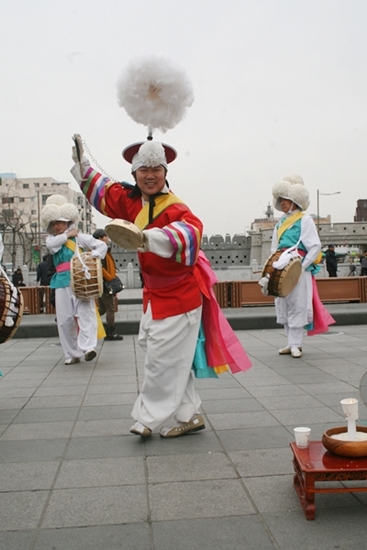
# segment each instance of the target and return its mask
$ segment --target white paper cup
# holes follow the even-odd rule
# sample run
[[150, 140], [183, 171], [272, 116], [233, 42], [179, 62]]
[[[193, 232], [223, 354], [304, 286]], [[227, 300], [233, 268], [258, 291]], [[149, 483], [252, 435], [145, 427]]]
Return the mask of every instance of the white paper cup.
[[310, 445], [309, 444], [311, 429], [307, 427], [295, 427], [294, 431], [296, 446], [300, 448], [306, 448]]
[[346, 398], [348, 399], [344, 399], [339, 403], [341, 403], [345, 419], [348, 420], [358, 420], [358, 400], [354, 398]]

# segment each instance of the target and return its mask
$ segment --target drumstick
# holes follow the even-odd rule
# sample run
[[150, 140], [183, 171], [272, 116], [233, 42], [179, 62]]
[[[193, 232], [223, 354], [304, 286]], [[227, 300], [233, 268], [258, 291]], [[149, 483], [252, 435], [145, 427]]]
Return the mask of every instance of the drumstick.
[[73, 138], [77, 154], [79, 166], [81, 178], [82, 183], [83, 182], [87, 180], [84, 178], [83, 177], [83, 171], [81, 163], [81, 157], [80, 150], [78, 142], [79, 141], [75, 138]]

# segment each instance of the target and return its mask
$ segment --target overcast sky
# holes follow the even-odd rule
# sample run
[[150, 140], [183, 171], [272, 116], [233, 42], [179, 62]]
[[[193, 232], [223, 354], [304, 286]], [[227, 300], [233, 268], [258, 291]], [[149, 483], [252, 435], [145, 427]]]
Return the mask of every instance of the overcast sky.
[[[127, 144], [146, 139], [146, 128], [131, 120], [117, 102], [115, 81], [131, 59], [150, 53], [163, 54], [184, 67], [193, 84], [195, 99], [184, 120], [166, 133], [155, 132], [155, 138], [169, 143], [178, 150], [178, 158], [169, 167], [168, 177], [171, 188], [203, 220], [205, 234], [243, 233], [255, 218], [262, 217], [269, 201], [273, 184], [292, 171], [302, 176], [312, 199], [308, 213], [316, 213], [317, 188], [322, 193], [342, 192], [338, 196], [320, 196], [320, 216], [331, 214], [333, 222], [353, 222], [357, 200], [367, 198], [367, 0], [34, 0], [0, 0], [0, 99], [1, 103], [0, 172], [14, 172], [19, 177], [52, 177], [61, 181], [73, 181], [70, 171], [71, 134], [80, 133], [103, 170], [117, 180], [131, 181], [130, 166], [121, 158], [121, 151]], [[100, 216], [95, 219], [99, 225], [107, 224], [108, 219]]]

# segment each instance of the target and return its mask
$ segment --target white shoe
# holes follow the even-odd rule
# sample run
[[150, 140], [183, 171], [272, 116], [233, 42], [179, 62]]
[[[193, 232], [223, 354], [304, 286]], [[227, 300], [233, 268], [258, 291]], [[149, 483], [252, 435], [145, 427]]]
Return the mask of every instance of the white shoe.
[[[287, 347], [278, 350], [279, 355], [284, 355], [291, 354], [291, 347], [287, 346]], [[297, 348], [302, 352], [302, 347]]]
[[292, 346], [291, 349], [291, 354], [293, 358], [298, 358], [302, 357], [302, 352], [300, 348], [296, 346]]
[[65, 360], [65, 365], [69, 365], [73, 364], [80, 363], [80, 358], [69, 358]]
[[150, 429], [139, 422], [137, 422], [130, 428], [130, 432], [134, 434], [139, 435], [142, 437], [148, 437], [150, 436], [152, 432], [151, 429]]
[[97, 353], [93, 348], [85, 353], [84, 358], [86, 361], [90, 361], [94, 359], [96, 357]]

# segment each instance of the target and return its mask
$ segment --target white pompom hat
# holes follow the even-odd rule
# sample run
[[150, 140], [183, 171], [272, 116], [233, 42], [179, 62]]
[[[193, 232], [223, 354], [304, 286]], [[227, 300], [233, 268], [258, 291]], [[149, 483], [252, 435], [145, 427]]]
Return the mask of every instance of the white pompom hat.
[[284, 177], [283, 180], [275, 184], [272, 189], [273, 201], [274, 207], [281, 212], [280, 202], [282, 198], [290, 200], [296, 204], [302, 212], [309, 207], [309, 194], [304, 185], [303, 179], [297, 174], [291, 174]]
[[47, 198], [45, 206], [41, 209], [41, 222], [43, 230], [47, 231], [48, 233], [53, 234], [51, 223], [55, 221], [63, 221], [71, 223], [77, 223], [79, 219], [79, 213], [77, 208], [73, 203], [68, 203], [66, 198], [62, 195], [55, 194]]
[[162, 55], [151, 53], [132, 60], [124, 70], [117, 81], [117, 89], [118, 103], [134, 121], [147, 127], [148, 131], [147, 141], [131, 144], [122, 151], [123, 158], [132, 165], [132, 172], [143, 166], [151, 167], [164, 166], [167, 170], [167, 165], [178, 157], [175, 149], [167, 144], [153, 141], [153, 131], [158, 128], [164, 133], [178, 124], [186, 115], [187, 110], [192, 104], [194, 100], [193, 86], [185, 70]]

